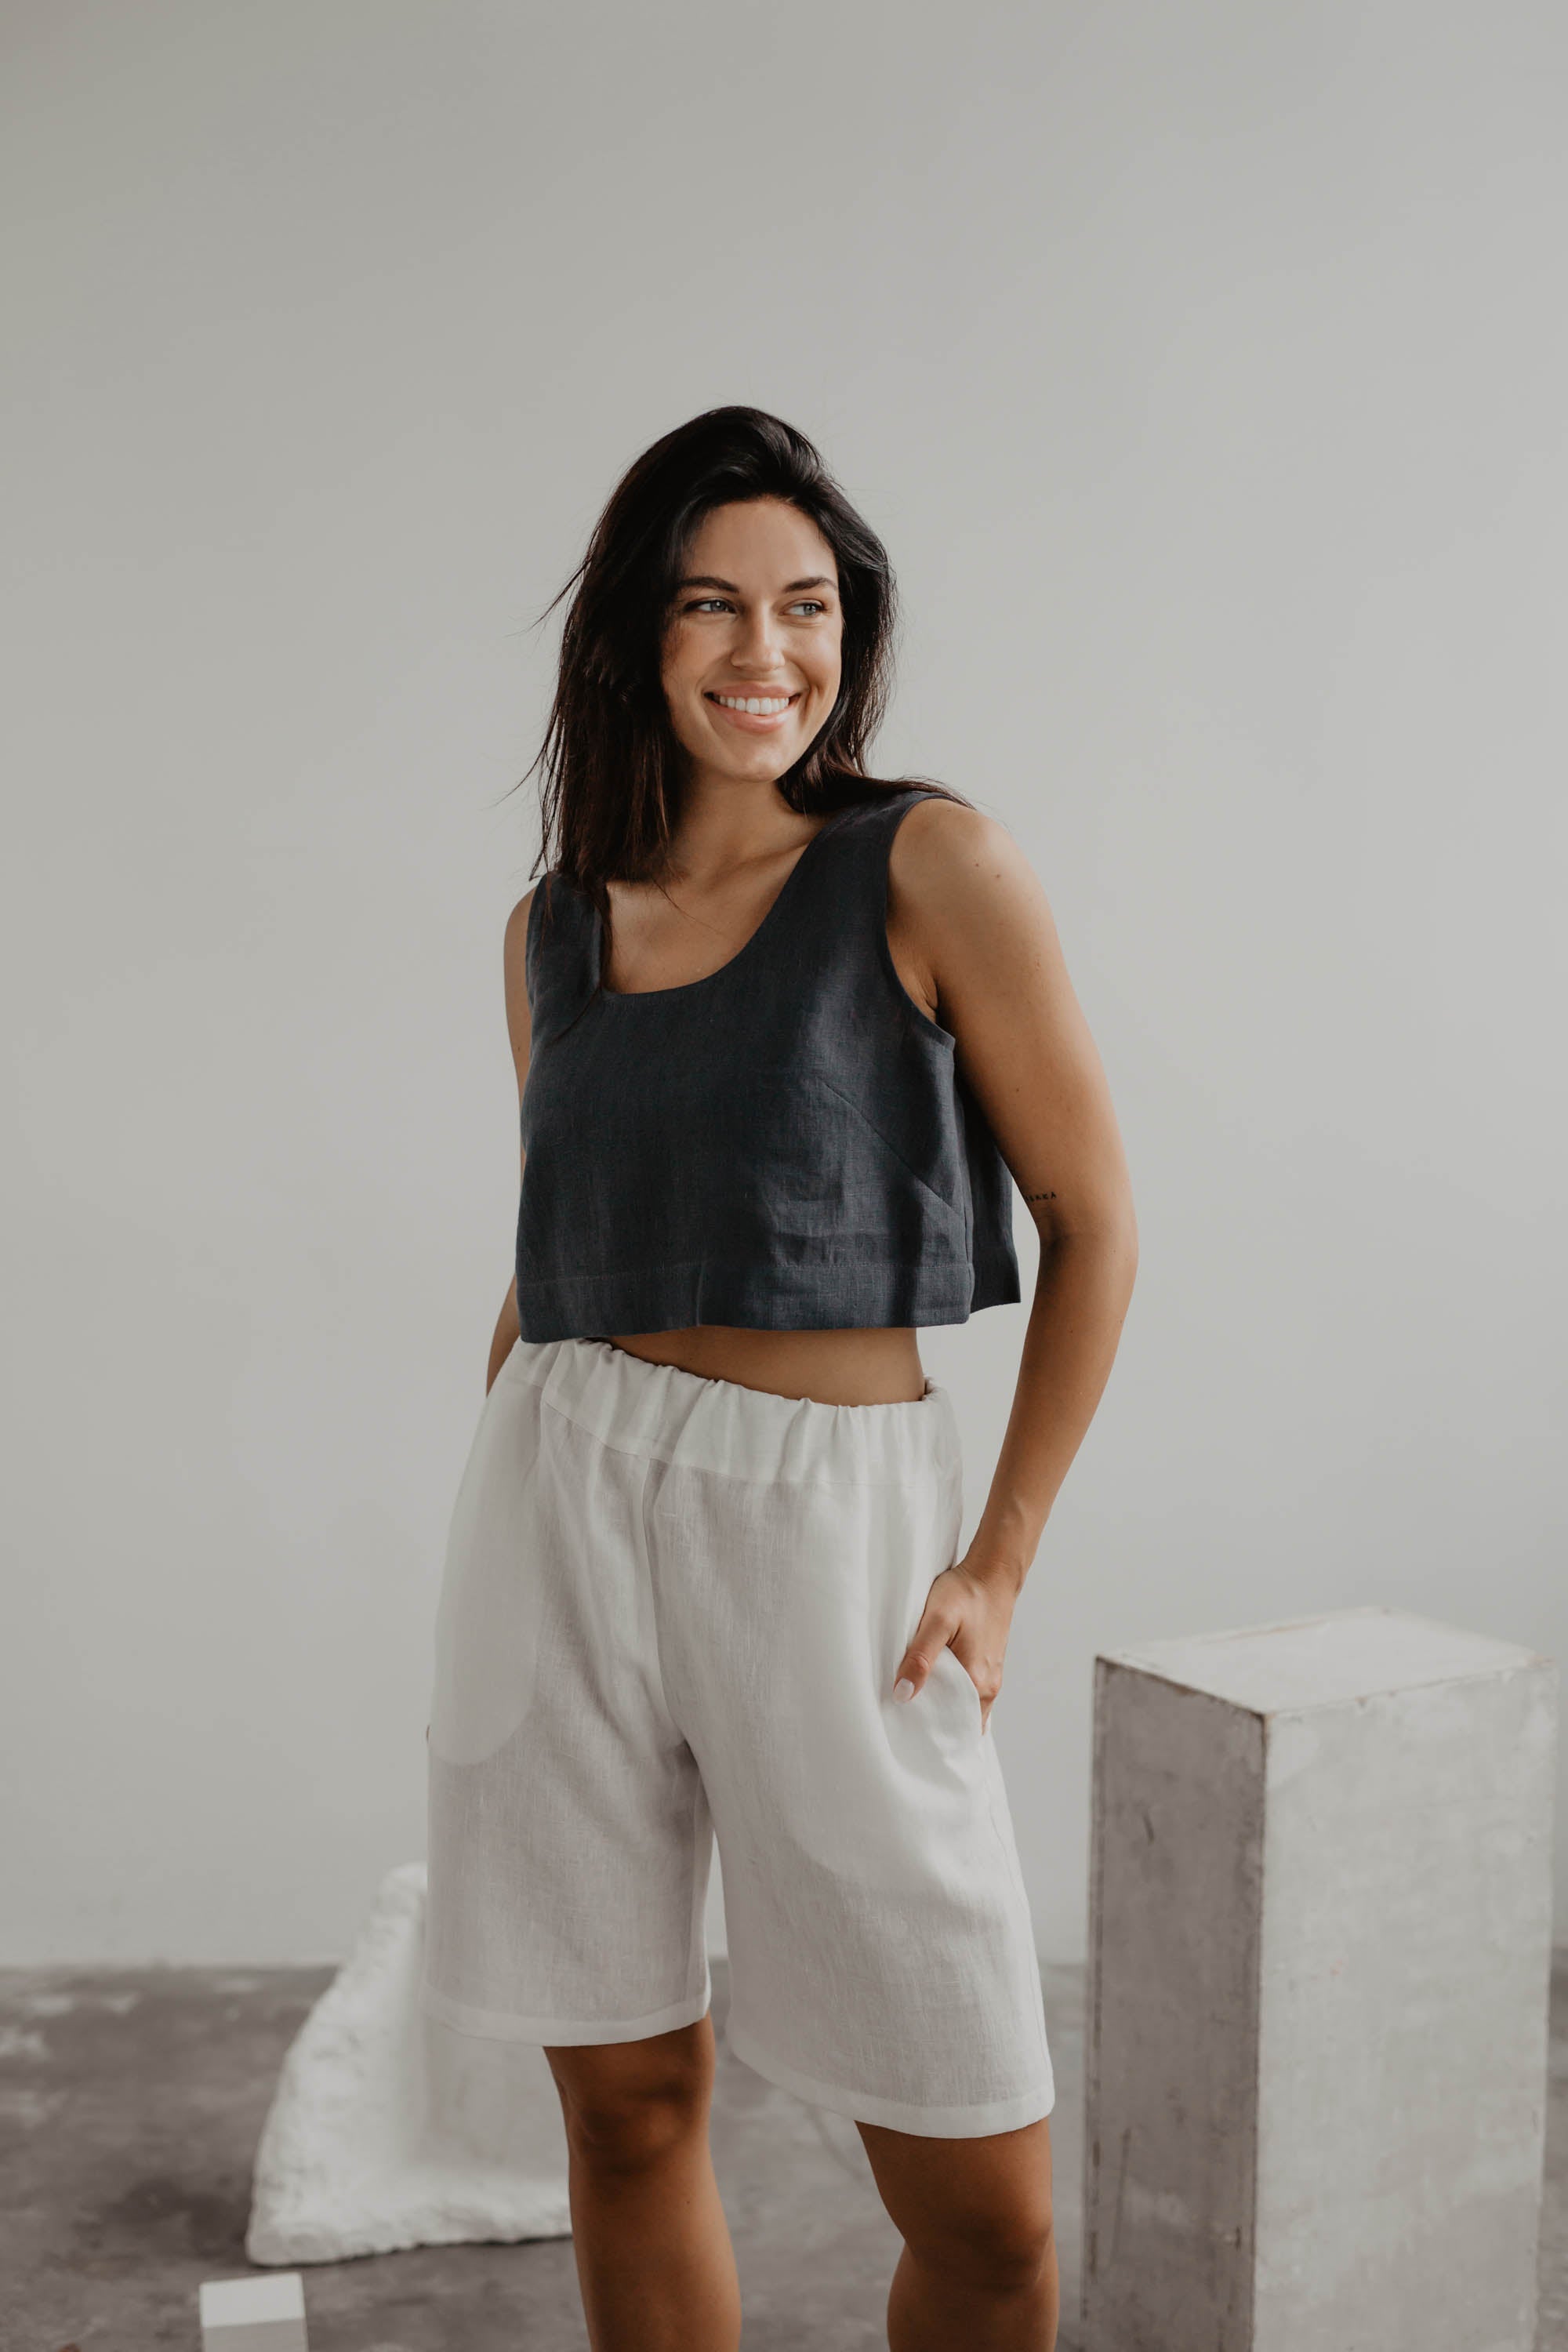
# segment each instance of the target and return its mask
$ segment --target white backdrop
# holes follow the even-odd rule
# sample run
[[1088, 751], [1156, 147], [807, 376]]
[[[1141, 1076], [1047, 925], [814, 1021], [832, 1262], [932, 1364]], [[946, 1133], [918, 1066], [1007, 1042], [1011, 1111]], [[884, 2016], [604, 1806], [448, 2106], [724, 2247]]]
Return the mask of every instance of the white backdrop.
[[[1091, 1657], [1122, 1642], [1381, 1601], [1568, 1653], [1563, 1497], [1564, 326], [1563, 12], [1552, 5], [80, 5], [9, 8], [3, 153], [9, 338], [7, 955], [21, 1122], [8, 1202], [12, 1590], [3, 1655], [5, 1960], [272, 1960], [340, 1952], [385, 1866], [421, 1854], [427, 1650], [441, 1549], [509, 1268], [517, 1160], [500, 944], [537, 838], [519, 778], [539, 740], [555, 635], [532, 630], [623, 466], [658, 432], [721, 400], [755, 400], [809, 431], [889, 545], [908, 604], [900, 691], [878, 765], [943, 776], [1009, 824], [1041, 874], [1111, 1081], [1135, 1180], [1142, 1265], [1118, 1364], [1026, 1586], [996, 1719], [1042, 1950], [1070, 1958], [1084, 1937]], [[1006, 1411], [1025, 1308], [929, 1334], [925, 1360], [960, 1402], [973, 1525]]]

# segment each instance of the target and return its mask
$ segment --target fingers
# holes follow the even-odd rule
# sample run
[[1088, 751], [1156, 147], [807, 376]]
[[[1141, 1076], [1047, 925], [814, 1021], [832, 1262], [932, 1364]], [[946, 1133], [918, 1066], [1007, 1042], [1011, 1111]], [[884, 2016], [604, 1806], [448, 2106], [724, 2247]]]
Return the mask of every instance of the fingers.
[[932, 1670], [936, 1654], [948, 1645], [961, 1621], [928, 1609], [898, 1667], [893, 1695], [896, 1700], [906, 1704], [919, 1695]]
[[1010, 1608], [999, 1618], [988, 1589], [967, 1582], [956, 1566], [933, 1580], [921, 1618], [898, 1667], [893, 1688], [894, 1700], [908, 1704], [921, 1693], [942, 1649], [950, 1648], [979, 1694], [982, 1730], [986, 1728], [1000, 1687]]

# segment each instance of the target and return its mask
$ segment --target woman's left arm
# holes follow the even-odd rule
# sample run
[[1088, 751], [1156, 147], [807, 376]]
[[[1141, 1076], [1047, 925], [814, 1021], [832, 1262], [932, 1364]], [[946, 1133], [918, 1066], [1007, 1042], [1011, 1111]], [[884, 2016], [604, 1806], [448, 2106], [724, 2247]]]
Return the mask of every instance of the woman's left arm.
[[921, 1622], [899, 1670], [898, 1696], [919, 1693], [941, 1646], [952, 1646], [979, 1689], [984, 1722], [999, 1690], [1012, 1614], [1052, 1506], [1097, 1409], [1112, 1366], [1135, 1277], [1139, 1246], [1129, 1172], [1102, 1065], [1068, 976], [1044, 888], [1009, 831], [982, 812], [932, 799], [917, 804], [896, 830], [889, 866], [889, 925], [900, 942], [900, 966], [918, 974], [955, 1040], [958, 1059], [1040, 1232], [1040, 1263], [1013, 1404], [986, 1502], [965, 1554], [933, 1581]]

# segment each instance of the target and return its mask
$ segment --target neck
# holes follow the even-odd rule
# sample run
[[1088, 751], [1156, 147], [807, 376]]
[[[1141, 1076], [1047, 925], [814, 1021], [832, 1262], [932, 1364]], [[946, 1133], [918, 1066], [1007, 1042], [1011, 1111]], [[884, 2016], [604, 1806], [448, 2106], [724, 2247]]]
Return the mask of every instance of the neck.
[[799, 814], [782, 798], [773, 779], [741, 780], [725, 776], [699, 774], [687, 783], [671, 845], [672, 862], [686, 875], [722, 873], [799, 846], [814, 834], [822, 820]]

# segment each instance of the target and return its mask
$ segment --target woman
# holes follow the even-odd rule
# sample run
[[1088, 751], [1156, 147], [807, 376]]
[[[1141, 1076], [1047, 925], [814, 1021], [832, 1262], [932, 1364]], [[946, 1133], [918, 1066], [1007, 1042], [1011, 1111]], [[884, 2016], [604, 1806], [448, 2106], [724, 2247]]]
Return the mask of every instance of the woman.
[[[578, 2276], [595, 2352], [731, 2352], [741, 2330], [736, 2273], [707, 2143], [714, 2051], [702, 1921], [715, 1829], [729, 1924], [731, 2047], [767, 2078], [857, 2120], [883, 2201], [905, 2242], [889, 2298], [892, 2352], [1049, 2352], [1058, 2317], [1047, 2118], [1054, 2096], [1031, 1925], [990, 1724], [1016, 1600], [1052, 1504], [1107, 1381], [1134, 1277], [1136, 1231], [1117, 1122], [1039, 886], [1005, 828], [942, 786], [878, 782], [864, 763], [887, 692], [894, 590], [884, 551], [798, 432], [752, 408], [721, 408], [657, 442], [616, 488], [576, 577], [544, 760], [544, 874], [510, 918], [504, 972], [525, 1147], [515, 1276], [494, 1331], [485, 1405], [454, 1515], [438, 1620], [431, 1738], [427, 2005], [459, 2029], [542, 2044], [563, 2105]], [[959, 1444], [950, 1397], [922, 1373], [917, 1329], [1018, 1297], [1009, 1170], [1044, 1244], [1012, 1411], [986, 1505], [962, 1558]]]

